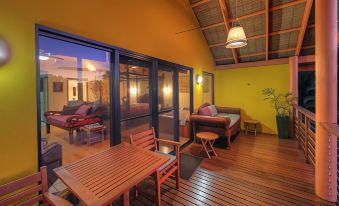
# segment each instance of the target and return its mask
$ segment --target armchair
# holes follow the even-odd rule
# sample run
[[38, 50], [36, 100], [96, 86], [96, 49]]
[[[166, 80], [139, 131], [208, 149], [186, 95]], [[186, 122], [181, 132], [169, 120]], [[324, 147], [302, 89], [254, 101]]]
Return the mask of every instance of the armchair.
[[64, 206], [71, 206], [72, 204], [65, 200], [48, 192], [47, 177], [47, 167], [41, 167], [39, 172], [15, 181], [0, 186], [0, 205], [41, 205], [38, 203], [42, 201], [43, 205]]
[[240, 108], [219, 107], [215, 107], [217, 115], [212, 116], [211, 113], [207, 114], [203, 111], [208, 107], [212, 105], [205, 103], [199, 108], [197, 113], [192, 114], [190, 119], [192, 123], [194, 132], [194, 137], [197, 132], [207, 131], [216, 133], [220, 135], [220, 137], [226, 137], [228, 146], [231, 146], [231, 136], [237, 134], [240, 130]]
[[[180, 143], [174, 141], [155, 138], [155, 135], [154, 128], [150, 130], [135, 134], [130, 135], [130, 143], [133, 145], [140, 147], [168, 156], [171, 159], [161, 167], [159, 168], [160, 174], [160, 178], [159, 183], [161, 184], [169, 177], [175, 173], [176, 179], [176, 186], [178, 190], [180, 187], [180, 172], [179, 168], [180, 164], [179, 160], [180, 158], [179, 153], [179, 149]], [[162, 143], [172, 145], [175, 147], [175, 150], [176, 156], [159, 152], [158, 143]]]

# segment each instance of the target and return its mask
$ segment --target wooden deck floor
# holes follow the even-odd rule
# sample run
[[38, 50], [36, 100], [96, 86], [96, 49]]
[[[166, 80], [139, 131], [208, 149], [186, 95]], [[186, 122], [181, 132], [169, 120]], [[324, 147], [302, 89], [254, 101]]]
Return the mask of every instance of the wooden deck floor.
[[[222, 149], [217, 148], [218, 157], [214, 157], [210, 160], [205, 158], [189, 181], [182, 180], [182, 186], [180, 191], [175, 190], [175, 184], [174, 180], [166, 181], [162, 186], [162, 201], [163, 205], [335, 205], [317, 198], [314, 192], [314, 170], [311, 165], [306, 164], [302, 151], [298, 149], [297, 141], [293, 140], [279, 140], [276, 136], [266, 135], [259, 135], [256, 137], [246, 137], [241, 133], [234, 142], [230, 150]], [[153, 194], [152, 187], [152, 181], [145, 181], [140, 187], [143, 192], [133, 201], [133, 205], [152, 205]], [[199, 144], [192, 144], [182, 152], [200, 156], [199, 152], [201, 148]]]

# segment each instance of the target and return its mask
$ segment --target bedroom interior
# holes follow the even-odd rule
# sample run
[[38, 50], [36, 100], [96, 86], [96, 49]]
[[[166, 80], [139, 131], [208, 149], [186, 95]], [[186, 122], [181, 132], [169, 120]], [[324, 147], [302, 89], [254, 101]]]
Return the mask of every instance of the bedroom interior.
[[53, 1], [48, 3], [36, 0], [24, 5], [5, 0], [0, 0], [0, 201], [0, 205], [175, 205], [336, 205], [339, 196], [337, 158], [337, 138], [339, 134], [337, 104], [338, 53], [338, 1], [304, 0], [168, 0], [93, 2]]

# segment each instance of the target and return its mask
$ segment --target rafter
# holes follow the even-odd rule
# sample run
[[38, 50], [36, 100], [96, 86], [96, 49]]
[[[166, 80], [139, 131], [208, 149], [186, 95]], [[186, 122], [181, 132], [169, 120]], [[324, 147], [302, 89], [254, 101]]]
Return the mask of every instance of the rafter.
[[265, 52], [266, 61], [268, 60], [269, 54], [268, 56], [269, 50], [269, 11], [270, 13], [269, 8], [269, 0], [266, 0], [266, 54]]
[[[229, 33], [230, 29], [230, 26], [228, 20], [228, 12], [227, 7], [224, 0], [219, 0], [219, 3], [223, 17], [224, 20], [227, 33]], [[234, 60], [237, 65], [238, 61], [236, 50], [232, 48], [232, 53]]]
[[[302, 3], [306, 1], [307, 0], [300, 0], [292, 2], [283, 4], [273, 7], [270, 8], [270, 11], [274, 11], [277, 10], [291, 6], [297, 5]], [[240, 15], [237, 19], [242, 20], [245, 19], [255, 16], [259, 15], [264, 14], [266, 13], [266, 9], [258, 11], [252, 13], [241, 16]], [[204, 30], [212, 28], [224, 24], [223, 22], [219, 23], [216, 23], [205, 27], [201, 27], [201, 30]], [[229, 19], [229, 22], [232, 22], [236, 20], [236, 19]], [[195, 3], [196, 4], [201, 2], [202, 1]], [[209, 1], [205, 2], [206, 3]], [[200, 3], [199, 5], [201, 5]]]
[[193, 4], [191, 4], [192, 9], [193, 8], [199, 6], [203, 4], [205, 4], [211, 1], [212, 0], [202, 0]]
[[[266, 55], [266, 50], [265, 52], [261, 52], [248, 54], [238, 56], [238, 58], [252, 57], [255, 56]], [[287, 49], [283, 49], [279, 50], [269, 51], [268, 54], [282, 53], [284, 52], [295, 51], [296, 48], [289, 48]], [[230, 57], [227, 57], [225, 58], [218, 58], [214, 60], [216, 61], [229, 60], [234, 58]]]
[[[286, 33], [291, 32], [298, 31], [300, 30], [299, 26], [298, 28], [294, 28], [282, 30], [277, 31], [269, 33], [269, 36], [272, 36]], [[264, 38], [266, 37], [266, 34], [259, 34], [261, 35], [250, 36], [252, 37], [247, 37], [247, 40], [251, 40], [255, 39]], [[225, 45], [225, 43], [223, 42], [221, 43], [220, 43], [209, 45], [209, 48]]]
[[229, 69], [253, 67], [264, 66], [275, 65], [282, 64], [286, 64], [289, 62], [289, 58], [281, 58], [279, 59], [273, 59], [266, 61], [265, 59], [264, 61], [248, 62], [235, 64], [221, 65], [216, 66], [217, 71], [218, 70]]
[[301, 49], [307, 26], [308, 21], [310, 14], [313, 2], [313, 0], [307, 0], [306, 3], [304, 11], [303, 19], [302, 20], [301, 27], [299, 33], [297, 44], [297, 47], [295, 53], [296, 56], [299, 56]]

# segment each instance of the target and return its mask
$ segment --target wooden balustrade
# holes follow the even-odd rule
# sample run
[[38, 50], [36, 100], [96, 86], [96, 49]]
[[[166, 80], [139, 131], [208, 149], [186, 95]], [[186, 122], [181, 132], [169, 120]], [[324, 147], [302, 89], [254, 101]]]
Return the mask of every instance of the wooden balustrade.
[[311, 112], [297, 105], [293, 105], [292, 114], [292, 121], [293, 125], [292, 130], [292, 135], [297, 139], [299, 143], [299, 147], [303, 150], [305, 154], [306, 162], [309, 163], [315, 164], [315, 140], [316, 142], [315, 133], [315, 118], [314, 113]]

